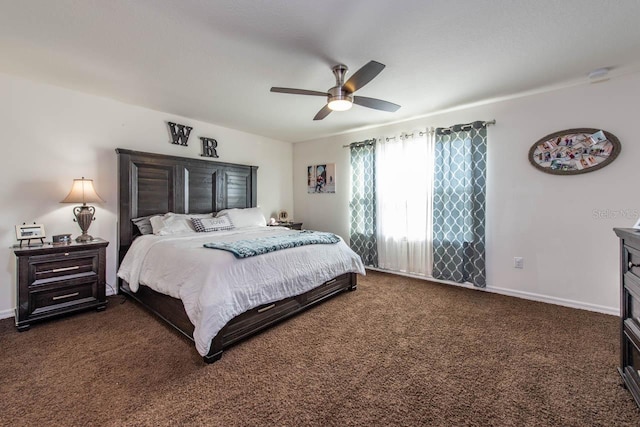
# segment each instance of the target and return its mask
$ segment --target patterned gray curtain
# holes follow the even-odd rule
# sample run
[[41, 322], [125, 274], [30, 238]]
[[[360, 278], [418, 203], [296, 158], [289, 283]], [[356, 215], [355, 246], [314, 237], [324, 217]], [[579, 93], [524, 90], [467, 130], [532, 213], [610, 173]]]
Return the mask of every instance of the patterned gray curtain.
[[486, 124], [482, 122], [475, 122], [468, 125], [457, 125], [447, 129], [436, 128], [433, 209], [433, 277], [460, 283], [469, 282], [478, 287], [486, 287], [485, 258], [485, 209], [486, 187]]
[[375, 146], [375, 140], [369, 140], [357, 143], [350, 144], [352, 184], [350, 207], [350, 246], [361, 258], [365, 265], [378, 267], [378, 260], [376, 230], [376, 207], [375, 184], [375, 165], [376, 161]]

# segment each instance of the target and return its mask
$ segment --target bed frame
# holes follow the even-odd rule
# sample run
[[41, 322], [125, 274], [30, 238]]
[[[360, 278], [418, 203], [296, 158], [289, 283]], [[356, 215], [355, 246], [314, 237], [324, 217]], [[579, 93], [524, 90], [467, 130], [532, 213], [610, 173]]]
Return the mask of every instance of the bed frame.
[[[180, 213], [202, 213], [217, 212], [223, 209], [253, 207], [257, 206], [257, 166], [240, 165], [213, 161], [140, 152], [123, 149], [116, 149], [118, 156], [119, 190], [118, 262], [120, 263], [139, 231], [131, 220], [138, 217], [169, 212]], [[356, 273], [348, 273], [337, 277], [303, 294], [260, 306], [241, 314], [227, 323], [212, 341], [209, 353], [204, 358], [205, 362], [211, 363], [221, 358], [223, 350], [235, 343], [346, 290], [355, 290], [357, 285]], [[181, 300], [161, 294], [141, 284], [137, 292], [132, 292], [125, 281], [118, 279], [118, 290], [148, 309], [192, 341], [194, 327], [188, 318]]]

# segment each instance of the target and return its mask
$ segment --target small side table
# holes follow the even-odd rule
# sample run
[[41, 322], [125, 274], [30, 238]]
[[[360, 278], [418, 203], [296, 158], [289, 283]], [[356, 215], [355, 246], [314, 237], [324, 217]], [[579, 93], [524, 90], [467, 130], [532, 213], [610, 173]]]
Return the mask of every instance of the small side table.
[[302, 228], [303, 222], [278, 222], [272, 225], [275, 226], [281, 226], [296, 230], [302, 230]]
[[25, 247], [14, 246], [13, 251], [17, 259], [17, 299], [15, 313], [15, 323], [19, 331], [29, 330], [32, 322], [44, 320], [56, 316], [92, 308], [103, 310], [107, 305], [105, 285], [106, 251], [109, 242], [101, 239], [95, 239], [85, 243], [49, 244]]

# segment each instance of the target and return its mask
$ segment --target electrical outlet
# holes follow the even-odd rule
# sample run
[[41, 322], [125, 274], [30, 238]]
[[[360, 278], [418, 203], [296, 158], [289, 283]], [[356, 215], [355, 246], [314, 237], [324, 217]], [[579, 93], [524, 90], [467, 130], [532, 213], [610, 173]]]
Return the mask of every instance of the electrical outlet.
[[524, 261], [523, 257], [514, 257], [514, 268], [523, 269], [524, 267]]

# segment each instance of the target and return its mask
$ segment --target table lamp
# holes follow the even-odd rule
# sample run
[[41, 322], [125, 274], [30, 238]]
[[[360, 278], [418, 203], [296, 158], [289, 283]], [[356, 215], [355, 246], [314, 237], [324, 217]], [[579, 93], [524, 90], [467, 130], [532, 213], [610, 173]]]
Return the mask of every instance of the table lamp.
[[103, 203], [104, 201], [96, 192], [93, 185], [93, 180], [82, 177], [81, 179], [74, 179], [72, 188], [68, 195], [60, 203], [82, 203], [82, 206], [76, 206], [73, 210], [74, 216], [82, 231], [82, 234], [76, 238], [76, 242], [85, 242], [92, 241], [93, 237], [87, 234], [87, 230], [94, 219], [95, 209], [93, 206], [87, 206], [86, 203]]

